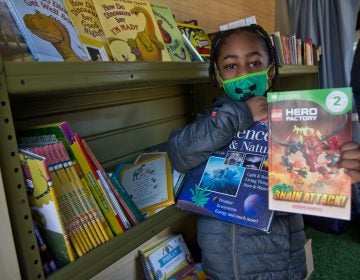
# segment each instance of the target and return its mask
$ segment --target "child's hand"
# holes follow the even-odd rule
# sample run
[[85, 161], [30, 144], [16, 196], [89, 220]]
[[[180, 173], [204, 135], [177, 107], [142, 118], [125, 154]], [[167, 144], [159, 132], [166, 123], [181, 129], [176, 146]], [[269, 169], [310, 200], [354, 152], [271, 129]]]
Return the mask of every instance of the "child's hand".
[[343, 144], [341, 148], [340, 149], [340, 160], [338, 163], [338, 167], [341, 168], [345, 168], [346, 173], [352, 178], [352, 183], [356, 183], [360, 182], [360, 147], [357, 143], [353, 142], [349, 142], [344, 144]]
[[262, 96], [256, 96], [249, 99], [245, 102], [250, 109], [251, 112], [253, 117], [254, 121], [259, 121], [267, 117], [267, 105], [266, 98]]

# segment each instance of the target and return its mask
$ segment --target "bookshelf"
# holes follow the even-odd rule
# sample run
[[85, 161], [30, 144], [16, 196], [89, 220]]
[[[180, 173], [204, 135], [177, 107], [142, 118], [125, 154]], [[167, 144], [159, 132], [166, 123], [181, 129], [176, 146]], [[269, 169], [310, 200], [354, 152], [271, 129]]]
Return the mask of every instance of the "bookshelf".
[[[181, 126], [191, 120], [196, 113], [210, 103], [212, 98], [222, 92], [209, 84], [207, 73], [208, 63], [149, 62], [145, 63], [87, 62], [71, 62], [67, 63], [45, 62], [40, 63], [32, 62], [21, 63], [1, 62], [0, 117], [0, 164], [3, 177], [3, 185], [11, 223], [12, 235], [8, 226], [7, 239], [14, 239], [17, 255], [6, 261], [20, 267], [22, 279], [45, 279], [42, 268], [32, 224], [20, 163], [18, 159], [15, 128], [45, 123], [67, 120], [75, 131], [86, 140], [99, 160], [107, 170], [111, 170], [120, 162], [131, 161], [147, 147], [164, 142], [173, 128]], [[97, 248], [51, 275], [46, 279], [64, 279], [68, 278], [87, 279], [99, 273], [161, 231], [176, 224], [186, 224], [191, 215], [172, 206], [167, 208], [121, 235]], [[280, 71], [282, 82], [279, 86], [283, 89], [293, 87], [294, 78], [299, 89], [318, 87], [317, 81], [318, 71], [317, 67], [299, 66], [283, 66]], [[5, 219], [0, 216], [2, 226], [7, 225]]]

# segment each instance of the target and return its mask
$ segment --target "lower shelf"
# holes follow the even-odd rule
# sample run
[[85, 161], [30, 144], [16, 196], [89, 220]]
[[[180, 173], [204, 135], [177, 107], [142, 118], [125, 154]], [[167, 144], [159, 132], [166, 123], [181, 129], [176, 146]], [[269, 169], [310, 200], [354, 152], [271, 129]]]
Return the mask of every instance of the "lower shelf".
[[69, 279], [74, 277], [77, 279], [88, 279], [106, 268], [130, 252], [138, 247], [143, 243], [169, 226], [173, 225], [178, 220], [189, 214], [189, 213], [178, 209], [174, 206], [169, 206], [152, 217], [144, 221], [117, 237], [105, 243], [78, 259], [74, 262], [65, 266], [47, 278], [51, 280], [58, 279]]

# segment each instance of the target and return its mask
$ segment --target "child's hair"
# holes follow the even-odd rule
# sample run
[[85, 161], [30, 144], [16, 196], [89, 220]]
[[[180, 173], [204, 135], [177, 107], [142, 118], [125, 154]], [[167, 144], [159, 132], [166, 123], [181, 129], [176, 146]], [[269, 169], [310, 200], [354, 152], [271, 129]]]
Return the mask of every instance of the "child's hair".
[[275, 71], [270, 88], [266, 91], [268, 91], [277, 83], [279, 76], [278, 71], [279, 65], [276, 58], [276, 51], [268, 34], [262, 27], [256, 24], [252, 24], [248, 26], [243, 26], [238, 28], [226, 30], [227, 31], [221, 31], [217, 32], [213, 38], [211, 48], [211, 52], [208, 71], [210, 80], [214, 86], [218, 86], [218, 81], [217, 76], [215, 71], [216, 67], [216, 62], [219, 55], [219, 51], [223, 44], [226, 38], [235, 33], [246, 31], [255, 34], [258, 38], [264, 42], [267, 48], [269, 56], [269, 65], [274, 64]]

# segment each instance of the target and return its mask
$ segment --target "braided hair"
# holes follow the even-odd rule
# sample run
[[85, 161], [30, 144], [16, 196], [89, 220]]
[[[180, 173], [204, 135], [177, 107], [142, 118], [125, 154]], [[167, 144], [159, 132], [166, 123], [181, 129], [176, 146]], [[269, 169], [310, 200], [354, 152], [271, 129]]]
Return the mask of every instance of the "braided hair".
[[218, 86], [218, 80], [216, 72], [216, 62], [219, 55], [219, 51], [224, 43], [226, 38], [235, 33], [239, 33], [245, 31], [249, 32], [256, 35], [258, 39], [263, 41], [267, 48], [269, 56], [269, 65], [274, 64], [275, 72], [271, 82], [271, 87], [266, 91], [269, 91], [278, 81], [279, 77], [278, 68], [279, 70], [279, 65], [276, 58], [276, 51], [268, 34], [262, 27], [256, 24], [251, 24], [251, 25], [217, 32], [214, 37], [212, 41], [208, 72], [210, 80], [214, 86]]

